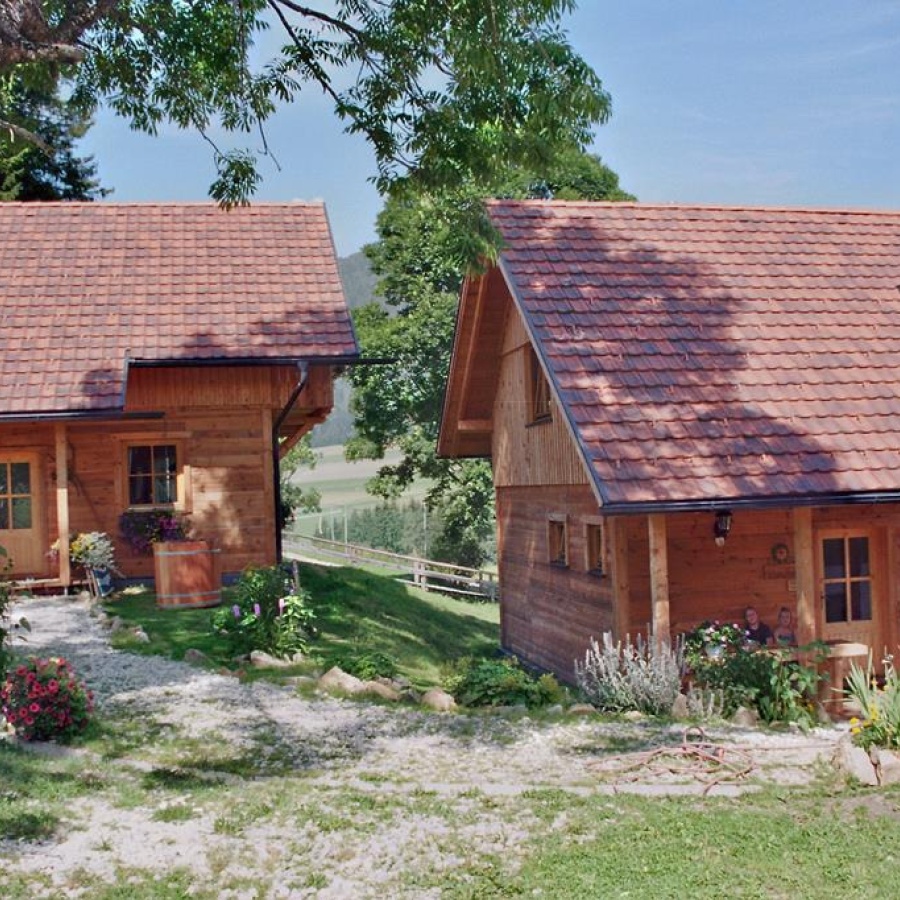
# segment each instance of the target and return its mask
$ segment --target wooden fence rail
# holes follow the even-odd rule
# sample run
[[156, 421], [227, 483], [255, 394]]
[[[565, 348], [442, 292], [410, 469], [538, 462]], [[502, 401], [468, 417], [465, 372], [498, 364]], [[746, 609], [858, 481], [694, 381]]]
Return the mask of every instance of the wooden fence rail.
[[283, 554], [286, 559], [307, 558], [311, 556], [343, 561], [351, 565], [373, 566], [393, 571], [402, 577], [411, 579], [414, 584], [427, 590], [491, 601], [499, 601], [499, 586], [496, 573], [485, 570], [454, 565], [443, 562], [425, 559], [317, 537], [299, 537], [295, 535], [285, 535], [283, 539]]

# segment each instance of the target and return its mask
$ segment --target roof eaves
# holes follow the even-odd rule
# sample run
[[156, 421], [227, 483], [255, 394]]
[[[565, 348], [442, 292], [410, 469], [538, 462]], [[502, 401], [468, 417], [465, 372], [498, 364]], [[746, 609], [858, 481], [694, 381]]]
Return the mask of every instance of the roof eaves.
[[603, 512], [609, 515], [627, 515], [661, 513], [676, 513], [706, 511], [750, 509], [782, 509], [802, 507], [816, 507], [854, 505], [868, 505], [900, 502], [900, 489], [890, 491], [854, 492], [833, 492], [817, 494], [792, 494], [761, 496], [708, 498], [695, 500], [661, 501], [615, 502], [604, 505]]

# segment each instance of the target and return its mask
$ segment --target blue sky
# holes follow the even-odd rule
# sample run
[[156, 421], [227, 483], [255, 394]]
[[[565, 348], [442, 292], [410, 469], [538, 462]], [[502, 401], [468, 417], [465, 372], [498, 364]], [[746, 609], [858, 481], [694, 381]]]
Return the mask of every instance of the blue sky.
[[[566, 23], [574, 45], [599, 74], [613, 98], [613, 119], [598, 129], [593, 149], [620, 174], [622, 184], [642, 201], [900, 208], [900, 4], [893, 0], [756, 0], [752, 3], [717, 0], [629, 0], [584, 0]], [[347, 255], [372, 239], [380, 199], [368, 180], [375, 170], [366, 143], [343, 133], [323, 97], [309, 90], [294, 104], [281, 110], [268, 127], [269, 141], [282, 170], [263, 160], [264, 181], [257, 200], [325, 199], [339, 254]], [[166, 128], [156, 139], [132, 133], [122, 121], [102, 112], [81, 147], [96, 156], [103, 185], [114, 188], [113, 200], [203, 200], [214, 174], [210, 148], [199, 136]]]

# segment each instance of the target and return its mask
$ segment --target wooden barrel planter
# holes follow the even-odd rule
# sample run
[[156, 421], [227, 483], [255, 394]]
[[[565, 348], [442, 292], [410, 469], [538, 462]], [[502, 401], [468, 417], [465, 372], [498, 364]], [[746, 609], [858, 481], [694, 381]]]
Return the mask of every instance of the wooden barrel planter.
[[218, 552], [211, 549], [206, 541], [172, 541], [155, 543], [153, 547], [157, 606], [162, 608], [185, 609], [217, 606], [221, 601]]

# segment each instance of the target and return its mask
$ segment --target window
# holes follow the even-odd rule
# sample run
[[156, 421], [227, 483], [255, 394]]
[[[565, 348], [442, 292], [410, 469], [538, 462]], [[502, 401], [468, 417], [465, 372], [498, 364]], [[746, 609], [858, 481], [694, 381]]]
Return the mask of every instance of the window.
[[872, 620], [872, 583], [869, 559], [869, 539], [863, 536], [827, 538], [822, 540], [823, 586], [826, 623]]
[[152, 445], [132, 446], [127, 449], [128, 481], [128, 502], [130, 506], [151, 505], [174, 505], [178, 499], [178, 479], [176, 446], [172, 444]]
[[534, 423], [551, 420], [550, 388], [534, 349], [529, 346], [528, 351], [527, 373], [529, 396], [529, 422]]
[[563, 566], [568, 566], [567, 551], [566, 526], [565, 517], [553, 518], [548, 521], [548, 555], [549, 561], [552, 565]]
[[32, 498], [31, 467], [28, 462], [0, 462], [0, 530], [32, 529]]
[[585, 566], [587, 571], [599, 575], [605, 574], [606, 544], [605, 529], [601, 521], [588, 521], [585, 525]]

